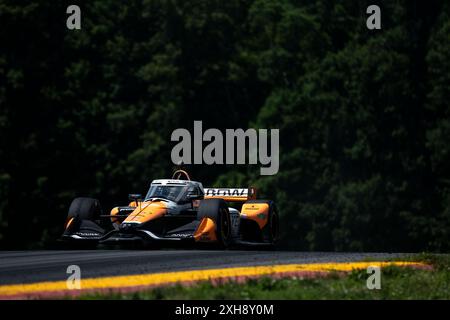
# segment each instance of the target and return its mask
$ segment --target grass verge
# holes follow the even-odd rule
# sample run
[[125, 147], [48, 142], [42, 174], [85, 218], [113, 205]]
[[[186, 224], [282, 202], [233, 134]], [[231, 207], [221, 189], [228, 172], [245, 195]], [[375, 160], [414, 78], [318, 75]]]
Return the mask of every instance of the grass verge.
[[267, 277], [250, 280], [244, 283], [231, 282], [218, 285], [214, 285], [209, 282], [203, 282], [189, 286], [183, 286], [179, 285], [166, 287], [160, 287], [133, 293], [114, 293], [88, 294], [77, 298], [84, 299], [450, 299], [450, 255], [421, 254], [410, 257], [406, 260], [427, 262], [433, 266], [433, 271], [399, 267], [386, 267], [381, 270], [381, 289], [367, 290], [366, 282], [369, 275], [365, 270], [357, 270], [343, 276], [333, 273], [326, 277], [310, 279], [294, 278], [274, 279]]

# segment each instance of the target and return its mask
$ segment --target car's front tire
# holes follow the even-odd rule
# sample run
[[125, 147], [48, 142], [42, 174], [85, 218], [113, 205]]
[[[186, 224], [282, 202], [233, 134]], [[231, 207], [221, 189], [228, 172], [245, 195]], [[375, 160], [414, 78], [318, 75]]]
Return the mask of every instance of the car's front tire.
[[220, 199], [206, 199], [201, 201], [200, 207], [197, 216], [199, 220], [201, 220], [206, 217], [212, 219], [216, 226], [216, 236], [218, 243], [219, 247], [224, 248], [228, 247], [231, 243], [231, 222], [230, 215], [227, 204], [224, 200]]
[[100, 219], [101, 212], [102, 212], [101, 208], [100, 203], [97, 199], [80, 197], [74, 199], [71, 204], [69, 208], [68, 214], [68, 218], [73, 218], [77, 217], [82, 220], [87, 220], [94, 221]]

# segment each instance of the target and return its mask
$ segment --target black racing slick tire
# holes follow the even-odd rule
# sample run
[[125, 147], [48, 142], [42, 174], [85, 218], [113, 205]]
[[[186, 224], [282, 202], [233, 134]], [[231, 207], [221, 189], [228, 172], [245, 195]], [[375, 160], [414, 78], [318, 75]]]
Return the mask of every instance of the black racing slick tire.
[[229, 210], [227, 205], [225, 201], [221, 199], [206, 199], [201, 201], [200, 207], [197, 215], [198, 221], [206, 217], [211, 219], [215, 222], [216, 226], [216, 235], [219, 247], [224, 248], [228, 247], [231, 242], [231, 222]]
[[105, 230], [98, 224], [101, 218], [102, 210], [98, 200], [90, 198], [75, 198], [70, 205], [63, 235], [64, 239], [70, 239], [65, 243], [70, 243], [67, 247], [67, 249], [94, 249], [97, 245], [97, 239], [92, 239], [88, 236], [82, 235], [80, 236], [83, 238], [71, 238], [75, 235], [79, 237], [81, 232], [81, 234], [93, 234], [94, 233], [98, 236], [104, 235]]
[[276, 205], [272, 202], [270, 206], [271, 207], [270, 211], [269, 222], [269, 241], [271, 245], [276, 245], [279, 239], [279, 218]]
[[99, 220], [102, 212], [101, 208], [100, 203], [97, 199], [80, 197], [74, 199], [71, 204], [69, 208], [68, 214], [68, 218], [78, 218], [82, 220], [88, 220], [92, 221]]

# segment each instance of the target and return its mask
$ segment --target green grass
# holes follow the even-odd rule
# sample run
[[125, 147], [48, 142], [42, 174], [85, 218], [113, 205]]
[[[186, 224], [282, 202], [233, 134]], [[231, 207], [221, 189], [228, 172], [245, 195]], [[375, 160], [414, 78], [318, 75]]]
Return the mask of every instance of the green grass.
[[280, 279], [262, 278], [255, 280], [250, 280], [243, 284], [229, 283], [215, 286], [208, 282], [204, 282], [188, 287], [179, 286], [163, 287], [135, 293], [123, 294], [118, 293], [102, 294], [93, 294], [82, 296], [81, 299], [450, 299], [450, 255], [442, 255], [422, 254], [409, 257], [408, 260], [428, 262], [433, 265], [434, 271], [420, 270], [410, 268], [392, 267], [383, 268], [381, 274], [381, 289], [369, 290], [366, 286], [366, 281], [369, 275], [363, 270], [355, 271], [343, 277], [333, 274], [325, 278], [309, 279]]

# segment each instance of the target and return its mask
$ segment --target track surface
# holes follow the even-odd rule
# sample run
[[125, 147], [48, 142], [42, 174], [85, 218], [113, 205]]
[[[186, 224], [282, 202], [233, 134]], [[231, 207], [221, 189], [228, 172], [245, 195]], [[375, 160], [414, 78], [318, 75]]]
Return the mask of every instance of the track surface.
[[375, 253], [338, 253], [279, 251], [240, 251], [234, 250], [224, 251], [202, 250], [160, 250], [152, 251], [130, 250], [79, 250], [61, 251], [54, 250], [50, 251], [0, 251], [0, 284], [14, 284], [44, 281], [66, 280], [68, 276], [66, 270], [69, 265], [78, 265], [81, 269], [82, 278], [151, 273], [232, 267], [300, 263], [348, 262], [352, 262], [370, 259], [377, 260], [383, 260], [391, 258], [405, 256], [401, 254]]

